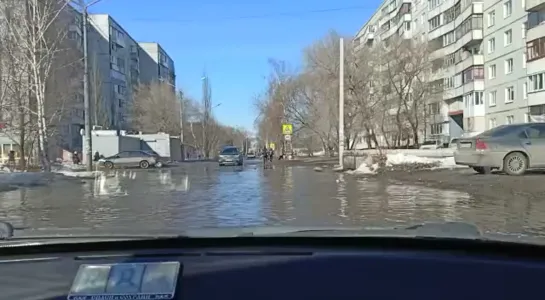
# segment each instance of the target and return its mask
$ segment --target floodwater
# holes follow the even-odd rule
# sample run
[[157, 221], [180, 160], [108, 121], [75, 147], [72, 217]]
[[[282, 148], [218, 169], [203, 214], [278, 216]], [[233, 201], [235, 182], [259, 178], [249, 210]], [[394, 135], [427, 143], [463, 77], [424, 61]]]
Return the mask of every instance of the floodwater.
[[259, 162], [250, 162], [242, 167], [219, 167], [216, 163], [194, 162], [177, 167], [143, 170], [117, 170], [95, 179], [85, 180], [59, 176], [49, 186], [26, 188], [0, 193], [0, 219], [12, 222], [16, 227], [37, 228], [97, 228], [115, 231], [126, 229], [157, 230], [179, 230], [203, 227], [296, 225], [313, 226], [391, 225], [395, 223], [410, 224], [429, 221], [465, 221], [473, 223], [488, 231], [544, 234], [541, 229], [542, 225], [538, 219], [534, 225], [525, 217], [526, 206], [513, 205], [506, 211], [505, 203], [484, 199], [477, 199], [461, 191], [452, 191], [405, 185], [383, 178], [356, 178], [350, 175], [328, 171], [316, 172], [311, 167], [297, 166], [277, 166], [272, 170], [263, 170]]

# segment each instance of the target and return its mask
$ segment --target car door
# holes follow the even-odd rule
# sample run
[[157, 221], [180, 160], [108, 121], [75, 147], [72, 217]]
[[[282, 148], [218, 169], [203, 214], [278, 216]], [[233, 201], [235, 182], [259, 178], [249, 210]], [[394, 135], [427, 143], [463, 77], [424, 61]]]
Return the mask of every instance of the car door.
[[115, 159], [114, 164], [120, 166], [126, 166], [130, 165], [131, 158], [130, 153], [129, 151], [125, 151], [118, 153], [115, 157]]
[[521, 139], [521, 142], [528, 152], [530, 156], [530, 167], [536, 167], [540, 168], [545, 167], [545, 124], [542, 123], [530, 124], [526, 129], [528, 139]]

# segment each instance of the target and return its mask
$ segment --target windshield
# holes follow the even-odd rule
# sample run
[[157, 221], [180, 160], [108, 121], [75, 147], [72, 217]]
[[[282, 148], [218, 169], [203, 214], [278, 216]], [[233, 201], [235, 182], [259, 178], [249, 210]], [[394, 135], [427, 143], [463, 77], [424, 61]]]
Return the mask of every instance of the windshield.
[[236, 148], [225, 148], [227, 149], [223, 149], [221, 152], [222, 155], [234, 155], [238, 154], [238, 149]]
[[[53, 0], [27, 1], [29, 6], [50, 3], [33, 9], [33, 20], [24, 19], [14, 1], [0, 1], [0, 90], [0, 219], [20, 228], [80, 232], [99, 228], [114, 235], [129, 231], [182, 231], [190, 229], [273, 226], [338, 227], [393, 226], [419, 223], [457, 221], [477, 225], [483, 232], [545, 236], [544, 173], [535, 169], [545, 157], [540, 137], [545, 130], [536, 124], [525, 139], [499, 140], [526, 122], [544, 120], [543, 58], [517, 42], [506, 48], [512, 36], [506, 33], [512, 27], [514, 41], [528, 18], [524, 9], [518, 8], [516, 17], [495, 26], [471, 8], [459, 16], [459, 6], [431, 5], [440, 1], [322, 1], [245, 1], [159, 1], [99, 0], [65, 1]], [[472, 25], [486, 23], [487, 36], [496, 37], [496, 43], [466, 33]], [[496, 22], [503, 21], [496, 9]], [[494, 57], [482, 54], [496, 50]], [[83, 11], [90, 12], [84, 23]]]

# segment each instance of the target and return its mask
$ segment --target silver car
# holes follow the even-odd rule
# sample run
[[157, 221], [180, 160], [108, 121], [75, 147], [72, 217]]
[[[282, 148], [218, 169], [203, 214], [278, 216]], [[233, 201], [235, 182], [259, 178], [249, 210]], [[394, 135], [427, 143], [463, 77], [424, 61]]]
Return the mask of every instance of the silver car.
[[230, 146], [232, 147], [227, 147], [223, 148], [218, 157], [219, 166], [228, 165], [235, 165], [242, 166], [243, 164], [243, 156], [238, 149], [239, 148], [234, 147]]
[[521, 175], [531, 168], [545, 168], [545, 123], [525, 123], [523, 124], [512, 124], [499, 126], [470, 138], [460, 138], [457, 143], [457, 148], [454, 155], [456, 164], [469, 166], [479, 173], [483, 174], [495, 169], [502, 171], [510, 175]]
[[112, 169], [116, 167], [139, 167], [145, 169], [151, 166], [162, 167], [163, 163], [158, 155], [155, 153], [147, 151], [135, 151], [124, 151], [112, 156], [100, 159], [97, 163], [105, 168]]

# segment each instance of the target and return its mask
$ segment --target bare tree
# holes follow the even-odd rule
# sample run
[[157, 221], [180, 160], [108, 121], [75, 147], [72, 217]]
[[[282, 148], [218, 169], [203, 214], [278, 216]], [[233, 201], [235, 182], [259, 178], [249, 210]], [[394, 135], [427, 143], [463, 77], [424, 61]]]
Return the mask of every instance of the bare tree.
[[427, 43], [417, 40], [398, 38], [390, 42], [386, 50], [388, 59], [386, 65], [388, 84], [392, 89], [392, 94], [396, 101], [398, 128], [401, 134], [405, 129], [410, 129], [410, 134], [414, 144], [419, 144], [420, 133], [423, 129], [425, 114], [430, 97], [435, 96], [433, 84], [430, 80], [431, 70], [432, 65], [429, 59], [429, 47]]
[[217, 130], [216, 125], [212, 117], [212, 98], [210, 82], [208, 76], [204, 72], [203, 77], [203, 87], [202, 85], [203, 93], [202, 113], [203, 139], [203, 148], [205, 158], [209, 158], [211, 152], [216, 139], [215, 135]]
[[78, 61], [65, 61], [66, 50], [70, 48], [67, 42], [67, 34], [69, 27], [69, 22], [74, 19], [68, 16], [67, 11], [68, 2], [64, 0], [23, 0], [18, 2], [7, 11], [10, 16], [6, 20], [6, 35], [10, 42], [18, 46], [10, 48], [9, 59], [13, 60], [16, 65], [27, 72], [26, 85], [30, 94], [28, 104], [23, 108], [30, 114], [30, 119], [35, 120], [36, 124], [40, 163], [45, 170], [50, 170], [49, 153], [49, 145], [50, 129], [52, 121], [56, 122], [62, 114], [63, 109], [62, 105], [67, 99], [59, 99], [58, 94], [66, 95], [66, 93], [60, 93], [55, 83], [60, 84], [59, 77], [74, 77], [57, 75], [57, 79], [53, 80], [53, 74]]
[[176, 94], [171, 85], [159, 82], [155, 82], [148, 85], [141, 85], [136, 88], [131, 109], [132, 115], [131, 119], [134, 128], [144, 132], [163, 132], [175, 135], [180, 135], [180, 108]]
[[[19, 146], [20, 157], [19, 164], [21, 169], [24, 169], [26, 165], [26, 153], [31, 153], [26, 151], [32, 143], [34, 135], [29, 133], [34, 129], [30, 121], [28, 109], [31, 95], [28, 85], [29, 72], [24, 63], [19, 60], [14, 60], [12, 56], [20, 54], [20, 49], [10, 32], [8, 26], [0, 26], [0, 75], [0, 101], [2, 129], [2, 133]], [[0, 3], [0, 19], [6, 20], [8, 23], [17, 21], [21, 16], [21, 12], [16, 10], [15, 1], [5, 1]]]

